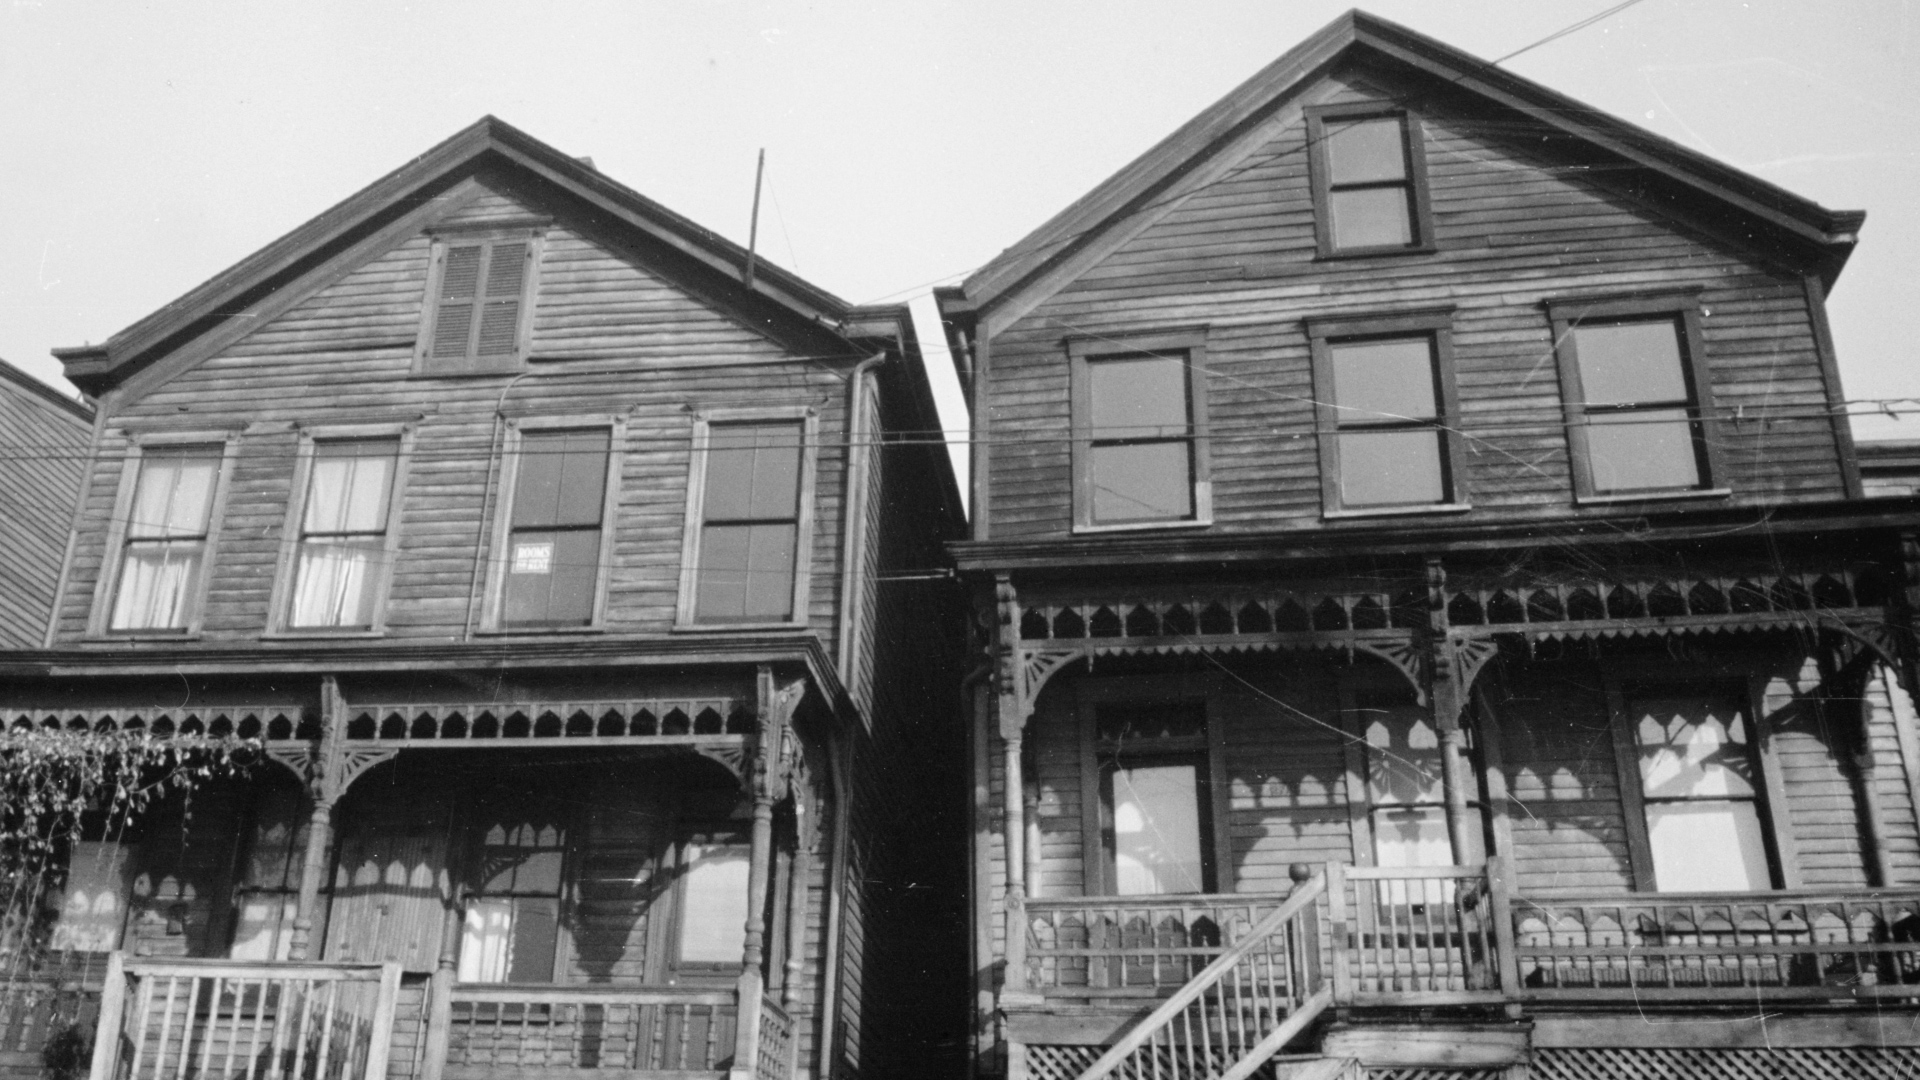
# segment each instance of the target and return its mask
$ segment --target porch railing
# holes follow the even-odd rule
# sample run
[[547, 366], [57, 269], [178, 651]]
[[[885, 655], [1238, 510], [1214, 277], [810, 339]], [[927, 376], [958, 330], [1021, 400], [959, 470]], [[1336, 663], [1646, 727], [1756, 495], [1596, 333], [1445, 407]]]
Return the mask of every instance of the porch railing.
[[332, 964], [258, 963], [206, 960], [133, 960], [117, 952], [110, 957], [104, 982], [90, 1080], [206, 1080], [244, 1077], [248, 1080], [358, 1080], [385, 1076], [401, 972], [398, 964]]
[[755, 1080], [789, 1080], [793, 1072], [793, 1059], [795, 1032], [791, 1018], [777, 1002], [769, 997], [763, 999], [760, 1007], [757, 1054], [755, 1062]]
[[733, 989], [632, 988], [593, 986], [456, 985], [452, 990], [445, 1078], [452, 1080], [552, 1069], [608, 1069], [634, 1071], [713, 1072], [726, 1068], [734, 1054], [737, 1011]]
[[1920, 998], [1920, 888], [1833, 891], [1800, 890], [1746, 894], [1684, 894], [1588, 895], [1515, 901], [1516, 955], [1524, 996], [1544, 1000], [1617, 999], [1649, 1000], [1728, 997], [1789, 999]]
[[1029, 901], [1028, 985], [1054, 999], [1158, 998], [1183, 985], [1287, 900], [1285, 893], [1263, 894], [1038, 898]]
[[1462, 1004], [1501, 1001], [1498, 925], [1487, 867], [1359, 867], [1333, 863], [1328, 866], [1332, 935], [1330, 946], [1338, 1000], [1345, 1005]]

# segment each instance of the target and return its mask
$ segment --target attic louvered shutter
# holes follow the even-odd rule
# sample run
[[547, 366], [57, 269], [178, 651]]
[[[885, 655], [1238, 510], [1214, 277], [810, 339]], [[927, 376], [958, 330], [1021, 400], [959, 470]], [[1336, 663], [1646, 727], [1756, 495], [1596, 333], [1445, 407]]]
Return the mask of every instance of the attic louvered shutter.
[[446, 252], [436, 315], [431, 354], [434, 358], [459, 358], [467, 355], [485, 245], [483, 244], [449, 246]]
[[493, 244], [486, 279], [486, 287], [476, 353], [482, 356], [510, 355], [515, 352], [519, 335], [520, 310], [528, 246], [526, 242], [508, 243]]

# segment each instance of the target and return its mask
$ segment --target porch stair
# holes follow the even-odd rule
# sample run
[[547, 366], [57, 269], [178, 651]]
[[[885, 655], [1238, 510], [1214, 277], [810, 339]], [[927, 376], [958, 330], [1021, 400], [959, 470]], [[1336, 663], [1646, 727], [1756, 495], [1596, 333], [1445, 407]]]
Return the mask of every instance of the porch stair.
[[1328, 888], [1324, 872], [1298, 885], [1281, 905], [1252, 926], [1211, 963], [1105, 1051], [1077, 1080], [1145, 1080], [1244, 1080], [1259, 1071], [1330, 1006], [1334, 992], [1320, 962], [1319, 901]]

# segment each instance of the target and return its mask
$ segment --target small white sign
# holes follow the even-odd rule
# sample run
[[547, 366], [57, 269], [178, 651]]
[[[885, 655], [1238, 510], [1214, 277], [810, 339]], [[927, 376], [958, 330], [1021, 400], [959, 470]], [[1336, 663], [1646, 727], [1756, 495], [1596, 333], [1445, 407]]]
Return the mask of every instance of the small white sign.
[[515, 544], [512, 566], [512, 572], [516, 574], [550, 574], [554, 546], [552, 542]]

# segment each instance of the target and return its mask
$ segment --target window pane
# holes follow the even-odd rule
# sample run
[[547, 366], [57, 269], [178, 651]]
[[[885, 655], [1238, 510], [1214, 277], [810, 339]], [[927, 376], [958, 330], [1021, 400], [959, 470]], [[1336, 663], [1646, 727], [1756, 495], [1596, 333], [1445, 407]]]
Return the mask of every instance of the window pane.
[[678, 957], [682, 963], [739, 965], [744, 953], [744, 929], [748, 911], [749, 850], [743, 845], [687, 844], [683, 856], [682, 909], [680, 913]]
[[585, 625], [591, 622], [598, 578], [601, 534], [597, 528], [562, 532], [518, 531], [510, 539], [503, 620], [508, 624]]
[[196, 540], [139, 544], [127, 548], [110, 626], [114, 630], [179, 629], [186, 627], [186, 609], [199, 573], [204, 542]]
[[610, 446], [610, 432], [605, 428], [583, 431], [527, 433], [520, 439], [520, 457], [515, 482], [512, 526], [533, 528], [600, 524], [604, 502], [607, 463]]
[[1114, 769], [1111, 776], [1116, 891], [1122, 895], [1205, 892], [1197, 765], [1170, 764]]
[[1655, 321], [1581, 325], [1571, 331], [1584, 399], [1587, 404], [1620, 404], [1689, 401], [1679, 344], [1679, 322], [1672, 317]]
[[1694, 426], [1684, 409], [1659, 409], [1588, 415], [1587, 438], [1593, 488], [1598, 492], [1690, 488], [1701, 485], [1701, 475], [1694, 440]]
[[1383, 117], [1355, 121], [1329, 122], [1324, 126], [1331, 184], [1336, 185], [1401, 180], [1407, 177], [1402, 121], [1397, 117]]
[[1334, 399], [1339, 407], [1336, 417], [1339, 423], [1402, 419], [1428, 419], [1436, 416], [1435, 367], [1431, 338], [1423, 337], [1407, 339], [1338, 343], [1329, 346], [1334, 385]]
[[372, 625], [374, 593], [373, 584], [385, 559], [384, 538], [345, 540], [308, 540], [301, 545], [289, 625], [296, 628], [366, 628]]
[[397, 446], [393, 442], [330, 443], [316, 446], [304, 524], [305, 533], [384, 532]]
[[1368, 793], [1372, 803], [1440, 803], [1444, 798], [1440, 745], [1429, 711], [1414, 705], [1384, 707], [1361, 707], [1360, 714], [1365, 725], [1368, 748]]
[[804, 427], [796, 423], [713, 425], [709, 435], [704, 515], [705, 521], [791, 519], [797, 517], [800, 456]]
[[511, 941], [508, 962], [508, 981], [518, 983], [535, 983], [550, 982], [553, 978], [557, 938], [558, 900], [552, 897], [515, 897], [512, 903]]
[[1656, 881], [1660, 892], [1707, 891], [1754, 891], [1770, 889], [1771, 881], [1757, 807], [1753, 802], [1712, 800], [1648, 804], [1646, 810]]
[[1111, 445], [1090, 447], [1094, 521], [1098, 523], [1186, 519], [1194, 516], [1190, 445], [1184, 440], [1136, 445]]
[[238, 901], [237, 921], [229, 957], [236, 960], [281, 961], [289, 959], [291, 947], [291, 925], [297, 909], [297, 897], [281, 892], [253, 892], [241, 896]]
[[213, 488], [221, 459], [217, 449], [194, 448], [186, 450], [158, 450], [147, 453], [143, 458], [126, 535], [130, 538], [175, 538], [203, 536], [206, 532]]
[[1183, 437], [1189, 433], [1188, 387], [1189, 381], [1185, 353], [1168, 356], [1147, 356], [1089, 361], [1087, 367], [1091, 413], [1092, 436], [1097, 439]]
[[457, 974], [458, 982], [497, 983], [506, 981], [510, 949], [513, 907], [511, 898], [482, 898], [469, 901], [467, 906]]
[[1402, 431], [1342, 432], [1338, 436], [1341, 505], [1349, 508], [1375, 506], [1431, 504], [1446, 501], [1447, 494], [1441, 467], [1442, 433], [1430, 429]]
[[53, 928], [48, 947], [54, 951], [109, 952], [120, 947], [128, 899], [127, 850], [116, 842], [81, 842], [73, 843], [68, 866], [66, 883], [58, 920]]
[[792, 616], [797, 526], [790, 524], [760, 524], [752, 525], [708, 525], [702, 533], [695, 618], [702, 621], [762, 621], [785, 620]]
[[1754, 792], [1752, 759], [1748, 747], [1747, 725], [1739, 709], [1700, 701], [1649, 699], [1636, 702], [1636, 736], [1640, 749], [1640, 765], [1644, 796], [1648, 798], [1707, 798], [1723, 796], [1751, 796]]
[[1410, 194], [1407, 188], [1395, 186], [1332, 192], [1329, 196], [1333, 245], [1338, 250], [1360, 249], [1374, 247], [1406, 247], [1413, 243]]
[[262, 790], [255, 804], [251, 829], [252, 834], [243, 868], [245, 884], [253, 887], [290, 890], [298, 887], [307, 828], [310, 816], [299, 788], [275, 785]]

